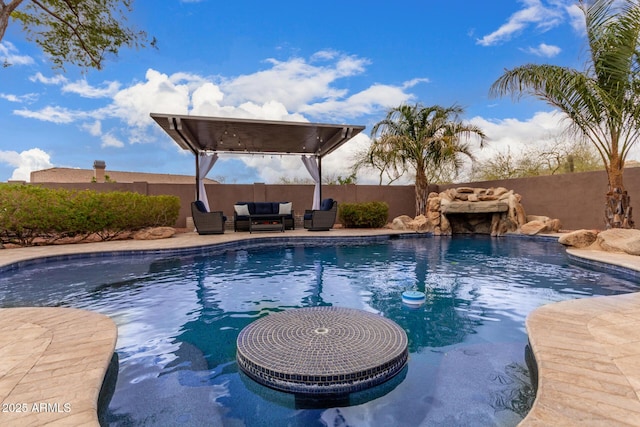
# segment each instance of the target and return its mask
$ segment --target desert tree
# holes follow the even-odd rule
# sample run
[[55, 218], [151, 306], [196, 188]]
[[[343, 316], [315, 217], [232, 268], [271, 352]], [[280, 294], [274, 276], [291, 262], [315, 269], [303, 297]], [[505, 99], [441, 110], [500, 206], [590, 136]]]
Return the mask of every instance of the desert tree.
[[73, 64], [85, 70], [90, 68], [101, 69], [106, 57], [117, 54], [122, 47], [143, 47], [149, 44], [155, 46], [155, 39], [148, 41], [146, 32], [127, 26], [127, 14], [132, 11], [132, 0], [12, 0], [7, 2], [0, 0], [0, 41], [3, 39], [8, 25], [14, 22], [20, 24], [27, 40], [36, 43], [50, 59], [54, 68], [64, 68], [64, 64]]

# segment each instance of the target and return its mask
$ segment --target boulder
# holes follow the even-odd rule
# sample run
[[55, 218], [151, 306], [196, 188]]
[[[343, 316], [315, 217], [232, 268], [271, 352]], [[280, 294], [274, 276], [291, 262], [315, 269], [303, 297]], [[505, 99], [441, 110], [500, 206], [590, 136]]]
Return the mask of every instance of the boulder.
[[456, 201], [450, 203], [441, 205], [441, 212], [445, 214], [458, 213], [484, 213], [503, 212], [507, 212], [509, 208], [509, 204], [499, 201], [473, 202], [464, 202]]
[[496, 188], [491, 188], [487, 190], [487, 195], [492, 195], [499, 198], [501, 196], [504, 194], [506, 194], [509, 190], [503, 187], [498, 187]]
[[133, 235], [133, 239], [138, 240], [155, 240], [160, 239], [169, 238], [176, 234], [176, 230], [172, 227], [154, 227], [140, 230]]
[[427, 201], [427, 211], [432, 211], [439, 212], [442, 201], [442, 199], [436, 196], [437, 197], [429, 197]]
[[552, 232], [559, 232], [562, 227], [562, 225], [559, 219], [551, 219], [546, 222], [546, 223], [548, 230]]
[[531, 221], [524, 224], [520, 227], [521, 234], [534, 235], [547, 231], [547, 227], [545, 223], [541, 221]]
[[606, 251], [615, 252], [622, 252], [633, 255], [640, 255], [640, 230], [634, 229], [622, 229], [616, 228], [603, 231], [598, 234], [596, 240], [595, 245]]
[[423, 215], [419, 215], [408, 223], [407, 226], [410, 229], [419, 232], [426, 232], [431, 231], [431, 226], [427, 218]]
[[585, 248], [592, 245], [596, 240], [598, 235], [597, 231], [591, 230], [581, 229], [565, 234], [558, 239], [558, 242], [566, 246], [569, 246], [577, 248]]
[[526, 222], [537, 221], [546, 222], [550, 220], [551, 219], [547, 216], [537, 215], [526, 215]]
[[[448, 201], [452, 201], [456, 199], [457, 193], [455, 189], [449, 189], [445, 191], [440, 193], [438, 196], [436, 193], [434, 197], [438, 197], [444, 200]], [[431, 198], [433, 193], [429, 194], [429, 198]]]
[[459, 187], [456, 189], [458, 193], [473, 193], [475, 192], [473, 188], [469, 187]]
[[405, 230], [409, 229], [409, 228], [408, 224], [413, 220], [412, 218], [406, 215], [401, 215], [401, 216], [394, 218], [391, 224], [390, 223], [390, 228], [396, 230]]
[[444, 216], [441, 216], [440, 226], [433, 231], [437, 235], [451, 235], [452, 231], [450, 223], [446, 216], [442, 215]]
[[528, 222], [526, 219], [526, 214], [523, 206], [522, 206], [518, 197], [512, 193], [507, 199], [509, 208], [509, 219], [514, 223], [520, 226]]
[[502, 193], [499, 197], [498, 195], [499, 200], [508, 200], [511, 196], [515, 195], [514, 194], [513, 190], [509, 190], [509, 191]]

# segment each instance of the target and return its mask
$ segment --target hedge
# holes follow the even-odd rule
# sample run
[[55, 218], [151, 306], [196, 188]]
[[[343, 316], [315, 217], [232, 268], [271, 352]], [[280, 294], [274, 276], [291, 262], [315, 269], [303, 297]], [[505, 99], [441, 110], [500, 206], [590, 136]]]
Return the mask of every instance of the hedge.
[[384, 202], [372, 201], [374, 202], [354, 203], [341, 203], [339, 211], [339, 217], [341, 222], [345, 228], [381, 228], [387, 224], [388, 216], [388, 205]]
[[80, 191], [73, 191], [61, 189], [49, 189], [30, 185], [0, 184], [0, 243], [13, 243], [29, 247], [35, 242], [47, 244], [64, 237], [88, 236], [94, 234], [105, 240], [110, 240], [126, 232], [139, 230], [148, 227], [173, 226], [178, 217], [181, 202], [177, 196], [149, 196], [131, 192], [114, 192], [100, 193], [88, 190]]

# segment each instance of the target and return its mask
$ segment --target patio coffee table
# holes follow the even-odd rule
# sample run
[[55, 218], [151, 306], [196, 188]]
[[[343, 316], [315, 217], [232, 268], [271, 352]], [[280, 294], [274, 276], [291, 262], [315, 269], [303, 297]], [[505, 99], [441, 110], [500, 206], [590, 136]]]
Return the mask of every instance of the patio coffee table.
[[283, 232], [285, 231], [284, 220], [284, 215], [250, 215], [250, 225], [249, 230], [251, 234], [254, 231], [278, 231]]

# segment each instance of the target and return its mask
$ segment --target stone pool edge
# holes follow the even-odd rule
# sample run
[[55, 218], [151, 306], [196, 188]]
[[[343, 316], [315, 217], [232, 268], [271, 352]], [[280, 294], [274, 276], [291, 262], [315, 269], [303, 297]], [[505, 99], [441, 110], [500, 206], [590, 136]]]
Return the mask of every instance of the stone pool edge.
[[82, 309], [54, 307], [0, 308], [0, 394], [2, 398], [0, 409], [0, 425], [99, 425], [98, 408], [105, 377], [114, 353], [117, 339], [117, 327], [113, 320], [104, 315]]
[[[640, 292], [620, 295], [595, 297], [552, 303], [538, 308], [529, 314], [526, 320], [526, 327], [537, 368], [538, 379], [536, 399], [527, 416], [519, 423], [519, 427], [546, 426], [595, 426], [610, 425], [633, 426], [640, 425]], [[602, 270], [613, 271], [640, 278], [640, 257], [625, 254], [583, 249], [566, 249], [571, 262]]]

